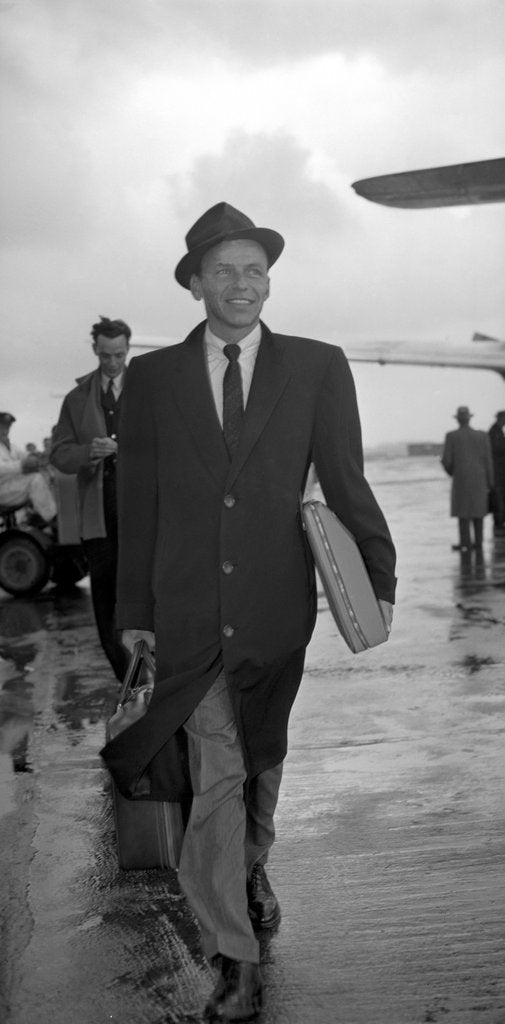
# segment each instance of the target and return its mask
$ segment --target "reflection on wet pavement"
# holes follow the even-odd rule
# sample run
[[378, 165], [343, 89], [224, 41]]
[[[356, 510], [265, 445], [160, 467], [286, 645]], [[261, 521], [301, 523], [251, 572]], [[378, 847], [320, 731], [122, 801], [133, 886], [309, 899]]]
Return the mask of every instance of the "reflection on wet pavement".
[[[455, 606], [459, 613], [454, 619], [450, 634], [450, 640], [458, 639], [465, 635], [465, 626], [472, 623], [477, 624], [483, 629], [499, 626], [505, 626], [505, 600], [498, 603], [496, 599], [502, 592], [505, 598], [505, 538], [494, 538], [487, 557], [481, 552], [471, 552], [460, 555], [459, 575], [455, 574], [454, 588]], [[479, 656], [468, 654], [467, 659], [468, 664], [492, 664], [494, 660], [492, 655]]]
[[[454, 531], [443, 486], [433, 470], [424, 469], [421, 491], [411, 466], [374, 467], [376, 493], [389, 518], [399, 551], [399, 595], [391, 640], [373, 652], [353, 657], [340, 639], [323, 600], [290, 730], [290, 746], [277, 818], [277, 839], [268, 871], [284, 912], [280, 929], [261, 943], [267, 1003], [258, 1024], [442, 1024], [496, 1024], [505, 1019], [505, 979], [503, 973], [504, 709], [505, 542], [487, 535], [482, 558], [451, 552]], [[171, 871], [126, 872], [118, 870], [109, 784], [98, 755], [118, 691], [98, 644], [87, 587], [80, 584], [70, 596], [49, 590], [33, 601], [0, 599], [0, 907], [5, 923], [1, 936], [6, 953], [0, 975], [0, 1010], [11, 1024], [89, 1024], [110, 1020], [128, 1024], [197, 1024], [214, 978], [200, 951], [198, 930]]]
[[0, 618], [0, 816], [2, 812], [2, 800], [6, 795], [6, 781], [11, 772], [31, 771], [28, 756], [28, 745], [33, 726], [34, 710], [32, 697], [37, 650], [42, 628], [42, 620], [36, 608], [27, 601], [9, 602], [2, 606]]

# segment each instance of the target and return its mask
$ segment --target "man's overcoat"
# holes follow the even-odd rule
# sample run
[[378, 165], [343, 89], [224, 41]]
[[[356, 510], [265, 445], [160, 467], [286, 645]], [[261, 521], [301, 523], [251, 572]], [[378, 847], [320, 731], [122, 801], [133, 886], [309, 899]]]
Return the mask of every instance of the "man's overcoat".
[[304, 649], [312, 634], [316, 613], [316, 590], [313, 563], [301, 523], [299, 502], [310, 465], [313, 461], [326, 501], [356, 538], [378, 597], [394, 601], [394, 549], [384, 517], [363, 475], [361, 433], [352, 374], [341, 349], [312, 340], [273, 334], [264, 325], [238, 448], [230, 463], [210, 386], [201, 323], [183, 343], [132, 359], [124, 391], [119, 466], [119, 518], [120, 540], [117, 617], [119, 627], [155, 630], [157, 681], [149, 710], [143, 721], [120, 735], [105, 748], [104, 756], [123, 792], [132, 794], [147, 763], [166, 740], [184, 722], [224, 665], [250, 775], [278, 763], [286, 753], [287, 718], [301, 676]]
[[446, 434], [442, 459], [442, 463], [447, 473], [452, 477], [451, 494], [451, 516], [471, 519], [484, 517], [489, 510], [489, 494], [494, 479], [491, 447], [489, 437], [484, 431], [474, 430], [468, 424]]
[[490, 440], [494, 473], [494, 482], [495, 486], [501, 493], [505, 492], [505, 437], [503, 431], [503, 427], [496, 421], [487, 432]]
[[103, 507], [103, 461], [93, 465], [89, 462], [91, 443], [95, 437], [104, 437], [107, 433], [104, 412], [100, 401], [101, 387], [101, 372], [97, 369], [77, 379], [77, 386], [68, 393], [63, 402], [58, 422], [53, 435], [50, 462], [63, 473], [76, 474], [79, 498], [79, 530], [81, 538], [88, 539], [107, 536]]

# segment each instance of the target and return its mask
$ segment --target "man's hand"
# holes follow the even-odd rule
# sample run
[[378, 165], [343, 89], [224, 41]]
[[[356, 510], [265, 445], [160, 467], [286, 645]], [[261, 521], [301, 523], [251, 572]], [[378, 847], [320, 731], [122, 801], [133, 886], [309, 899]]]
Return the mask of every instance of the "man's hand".
[[152, 631], [137, 629], [127, 629], [122, 632], [121, 641], [124, 647], [131, 653], [136, 642], [143, 640], [145, 641], [151, 654], [155, 656], [155, 635]]
[[117, 441], [111, 437], [97, 437], [92, 440], [90, 447], [89, 458], [92, 463], [96, 464], [108, 457], [117, 453], [118, 449]]
[[392, 624], [393, 614], [393, 605], [387, 601], [379, 598], [379, 604], [388, 634], [390, 633]]

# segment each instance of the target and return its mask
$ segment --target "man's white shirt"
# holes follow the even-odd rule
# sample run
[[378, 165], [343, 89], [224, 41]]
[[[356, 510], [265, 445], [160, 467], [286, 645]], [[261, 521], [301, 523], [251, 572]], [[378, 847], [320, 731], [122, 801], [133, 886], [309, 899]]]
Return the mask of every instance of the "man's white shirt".
[[[229, 361], [224, 352], [224, 348], [227, 342], [214, 335], [207, 324], [205, 329], [204, 342], [209, 378], [219, 420], [222, 427], [223, 419], [223, 380]], [[257, 355], [261, 339], [261, 327], [258, 323], [250, 333], [243, 338], [239, 344], [241, 352], [238, 360], [241, 372], [244, 404], [244, 408], [246, 407], [252, 380]]]
[[123, 370], [121, 374], [114, 378], [111, 378], [102, 373], [101, 374], [101, 387], [104, 392], [107, 392], [110, 380], [112, 379], [112, 389], [115, 400], [117, 401], [122, 391], [125, 371]]

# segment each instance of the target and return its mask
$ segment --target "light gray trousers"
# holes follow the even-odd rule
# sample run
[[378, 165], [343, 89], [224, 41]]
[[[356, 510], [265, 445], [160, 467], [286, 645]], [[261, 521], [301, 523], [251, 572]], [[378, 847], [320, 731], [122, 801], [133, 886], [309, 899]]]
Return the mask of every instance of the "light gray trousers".
[[179, 883], [200, 925], [204, 953], [209, 959], [218, 953], [234, 959], [258, 963], [259, 947], [248, 915], [246, 881], [255, 863], [266, 863], [275, 836], [274, 817], [282, 774], [282, 764], [257, 776], [248, 787], [247, 806], [243, 797], [246, 774], [241, 744], [225, 679], [223, 671], [184, 725], [188, 741], [189, 766], [193, 793], [192, 807], [185, 835], [179, 865]]

